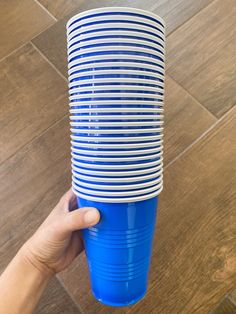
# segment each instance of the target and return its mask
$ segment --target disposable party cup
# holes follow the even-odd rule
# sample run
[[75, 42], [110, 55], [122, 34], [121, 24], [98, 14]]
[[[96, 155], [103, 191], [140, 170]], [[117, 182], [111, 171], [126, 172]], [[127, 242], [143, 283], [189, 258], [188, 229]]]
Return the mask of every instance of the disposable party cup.
[[67, 22], [67, 36], [71, 137], [72, 188], [77, 197], [78, 207], [95, 207], [100, 211], [101, 217], [100, 221], [96, 226], [83, 230], [84, 243], [89, 266], [93, 294], [100, 301], [106, 304], [116, 306], [125, 306], [136, 302], [143, 297], [146, 291], [158, 201], [158, 197], [163, 187], [163, 115], [165, 60], [165, 22], [154, 14], [142, 10], [129, 8], [102, 8], [79, 13]]

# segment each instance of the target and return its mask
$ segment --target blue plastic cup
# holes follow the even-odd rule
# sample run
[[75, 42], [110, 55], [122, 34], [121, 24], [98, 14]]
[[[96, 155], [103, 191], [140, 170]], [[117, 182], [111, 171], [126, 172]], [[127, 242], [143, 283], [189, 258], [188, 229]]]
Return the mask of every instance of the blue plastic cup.
[[91, 228], [83, 230], [83, 235], [87, 259], [89, 268], [92, 291], [96, 299], [105, 304], [112, 306], [126, 306], [137, 302], [145, 295], [148, 283], [148, 274], [151, 256], [154, 231], [157, 211], [158, 197], [154, 197], [143, 201], [130, 203], [104, 203], [91, 201], [81, 198], [77, 198], [78, 207], [96, 207], [100, 212], [101, 218], [99, 223], [95, 226]]

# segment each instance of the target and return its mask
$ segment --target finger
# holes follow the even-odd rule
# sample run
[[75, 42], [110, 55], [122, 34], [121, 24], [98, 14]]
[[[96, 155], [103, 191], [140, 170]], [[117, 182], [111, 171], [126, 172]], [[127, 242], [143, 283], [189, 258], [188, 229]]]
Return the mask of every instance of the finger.
[[86, 207], [85, 208], [81, 208], [68, 213], [65, 217], [65, 222], [64, 228], [65, 226], [66, 230], [71, 232], [73, 231], [82, 229], [90, 227], [98, 223], [100, 218], [100, 215], [98, 210], [94, 208]]
[[71, 242], [71, 248], [73, 253], [71, 254], [75, 257], [74, 258], [80, 254], [84, 249], [83, 241], [81, 235], [79, 231], [76, 231], [72, 233]]

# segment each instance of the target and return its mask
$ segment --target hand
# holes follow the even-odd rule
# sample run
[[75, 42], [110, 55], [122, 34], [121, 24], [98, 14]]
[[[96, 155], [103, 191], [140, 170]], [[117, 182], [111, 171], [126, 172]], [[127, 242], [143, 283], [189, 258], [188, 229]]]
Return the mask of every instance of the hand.
[[82, 238], [79, 229], [83, 229], [95, 225], [100, 219], [99, 211], [94, 208], [81, 208], [76, 210], [76, 197], [70, 189], [62, 198], [47, 218], [35, 233], [24, 245], [21, 250], [24, 257], [39, 270], [47, 275], [52, 275], [61, 271], [68, 267], [75, 258], [84, 248]]

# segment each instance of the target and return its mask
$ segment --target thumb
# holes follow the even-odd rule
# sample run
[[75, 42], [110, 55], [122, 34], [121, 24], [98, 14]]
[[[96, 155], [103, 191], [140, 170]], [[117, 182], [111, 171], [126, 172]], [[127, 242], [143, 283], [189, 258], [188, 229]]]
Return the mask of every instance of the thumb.
[[100, 214], [98, 210], [96, 208], [90, 207], [85, 207], [83, 208], [77, 209], [73, 211], [67, 213], [65, 219], [65, 226], [68, 231], [72, 232], [81, 229], [87, 228], [92, 226], [98, 223], [100, 218]]

